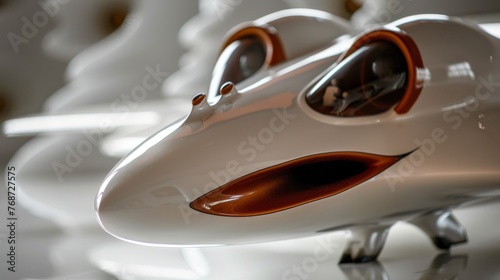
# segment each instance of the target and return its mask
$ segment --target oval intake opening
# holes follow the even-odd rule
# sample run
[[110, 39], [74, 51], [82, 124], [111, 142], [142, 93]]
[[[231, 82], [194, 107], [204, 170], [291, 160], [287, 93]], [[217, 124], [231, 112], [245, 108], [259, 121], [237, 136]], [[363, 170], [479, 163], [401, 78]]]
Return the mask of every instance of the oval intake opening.
[[349, 152], [338, 152], [313, 155], [286, 162], [246, 175], [228, 183], [194, 200], [190, 206], [194, 209], [208, 214], [240, 217], [262, 215], [277, 212], [341, 193], [375, 176], [399, 160], [400, 156], [386, 156], [363, 153]]

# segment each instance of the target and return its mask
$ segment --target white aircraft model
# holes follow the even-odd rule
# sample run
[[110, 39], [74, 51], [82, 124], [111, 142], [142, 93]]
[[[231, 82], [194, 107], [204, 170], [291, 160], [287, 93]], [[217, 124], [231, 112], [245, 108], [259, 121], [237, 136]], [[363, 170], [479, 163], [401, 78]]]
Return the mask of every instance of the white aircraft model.
[[96, 212], [102, 227], [112, 235], [131, 242], [160, 246], [208, 246], [252, 243], [292, 238], [339, 230], [350, 230], [352, 240], [346, 248], [340, 263], [374, 261], [380, 252], [391, 226], [400, 220], [412, 223], [426, 232], [438, 248], [444, 249], [467, 241], [466, 231], [453, 216], [450, 210], [497, 196], [500, 182], [499, 115], [500, 98], [496, 91], [500, 83], [498, 58], [500, 41], [477, 25], [445, 16], [425, 15], [408, 17], [356, 36], [342, 36], [343, 26], [323, 13], [304, 10], [284, 10], [239, 27], [229, 34], [215, 69], [209, 93], [195, 95], [190, 115], [152, 136], [121, 160], [111, 171], [103, 182], [96, 199]]

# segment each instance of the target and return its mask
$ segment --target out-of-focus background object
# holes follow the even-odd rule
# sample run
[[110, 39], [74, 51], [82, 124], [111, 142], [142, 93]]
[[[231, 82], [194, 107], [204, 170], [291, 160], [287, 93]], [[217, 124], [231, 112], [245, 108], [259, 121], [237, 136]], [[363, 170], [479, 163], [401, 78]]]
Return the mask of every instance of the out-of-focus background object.
[[45, 10], [53, 19], [58, 25], [51, 29], [43, 38], [42, 43], [42, 47], [45, 53], [59, 60], [68, 61], [78, 54], [102, 39], [108, 36], [122, 26], [128, 15], [132, 10], [133, 0], [118, 0], [100, 1], [96, 0], [82, 1], [73, 1], [65, 3], [55, 0], [48, 0], [44, 2]]

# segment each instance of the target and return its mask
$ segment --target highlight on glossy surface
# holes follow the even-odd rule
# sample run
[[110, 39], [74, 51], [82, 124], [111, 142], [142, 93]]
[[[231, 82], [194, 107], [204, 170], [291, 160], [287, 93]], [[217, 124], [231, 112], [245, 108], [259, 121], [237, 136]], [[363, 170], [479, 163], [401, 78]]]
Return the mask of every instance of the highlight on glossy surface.
[[403, 114], [409, 111], [421, 91], [423, 82], [422, 78], [418, 77], [419, 69], [423, 69], [423, 64], [418, 49], [412, 39], [400, 31], [384, 30], [377, 30], [361, 36], [339, 60], [338, 64], [309, 91], [306, 97], [307, 103], [316, 111], [323, 114], [343, 117], [372, 115], [384, 112], [393, 107], [398, 114]]
[[224, 185], [198, 198], [190, 204], [193, 209], [209, 214], [241, 217], [268, 214], [284, 210], [320, 199], [335, 195], [345, 191], [375, 176], [399, 160], [401, 156], [386, 156], [354, 152], [335, 152], [308, 156], [300, 158], [254, 172]]

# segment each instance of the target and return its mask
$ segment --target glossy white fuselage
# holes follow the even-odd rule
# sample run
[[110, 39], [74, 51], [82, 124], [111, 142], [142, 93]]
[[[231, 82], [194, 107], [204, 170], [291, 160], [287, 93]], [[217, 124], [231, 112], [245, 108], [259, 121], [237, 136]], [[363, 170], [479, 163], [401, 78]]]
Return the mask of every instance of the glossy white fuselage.
[[[312, 110], [305, 102], [305, 92], [353, 41], [348, 40], [275, 67], [263, 70], [236, 86], [240, 92], [227, 104], [224, 98], [211, 106], [215, 111], [207, 116], [195, 111], [184, 122], [174, 124], [152, 136], [118, 163], [105, 180], [97, 197], [96, 205], [99, 222], [110, 233], [125, 240], [162, 246], [183, 245], [196, 246], [249, 243], [306, 236], [319, 232], [375, 223], [393, 223], [428, 211], [458, 207], [467, 202], [498, 194], [500, 157], [498, 121], [500, 117], [499, 72], [499, 41], [476, 26], [442, 16], [423, 16], [404, 19], [389, 26], [406, 32], [415, 42], [423, 59], [425, 84], [416, 102], [406, 114], [399, 114], [392, 110], [373, 116], [345, 118], [322, 115]], [[191, 209], [189, 204], [198, 197], [232, 180], [262, 169], [302, 157], [328, 152], [357, 152], [396, 156], [411, 153], [378, 175], [342, 193], [275, 213], [251, 217], [226, 217], [206, 214]]]

